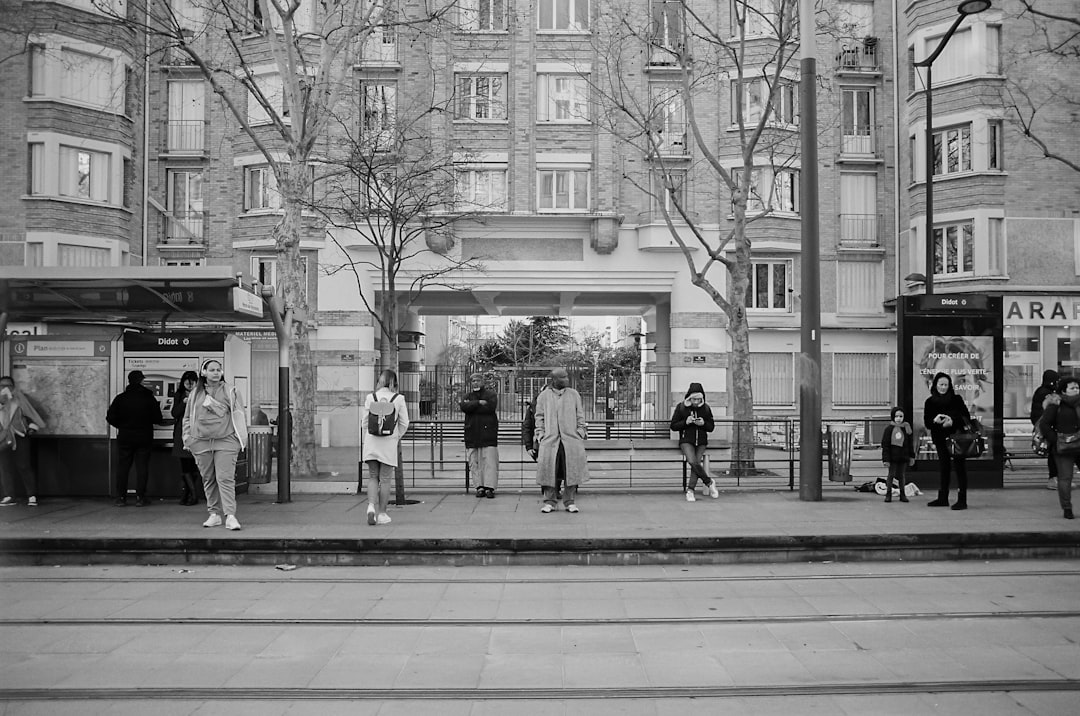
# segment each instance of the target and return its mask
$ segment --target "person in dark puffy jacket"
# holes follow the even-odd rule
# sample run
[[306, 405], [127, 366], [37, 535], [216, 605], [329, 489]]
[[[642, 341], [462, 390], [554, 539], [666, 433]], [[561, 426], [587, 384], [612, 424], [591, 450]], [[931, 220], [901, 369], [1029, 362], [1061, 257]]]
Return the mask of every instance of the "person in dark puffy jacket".
[[691, 383], [683, 401], [676, 405], [670, 424], [670, 429], [679, 433], [679, 447], [692, 472], [688, 481], [685, 497], [688, 502], [695, 502], [695, 489], [699, 478], [708, 489], [710, 496], [715, 499], [720, 496], [714, 480], [709, 476], [703, 466], [706, 454], [709, 433], [713, 431], [715, 427], [712, 411], [705, 401], [705, 394], [701, 383]]
[[891, 502], [894, 477], [898, 480], [899, 498], [901, 502], [909, 502], [905, 491], [907, 467], [914, 465], [915, 459], [914, 443], [911, 425], [905, 420], [906, 416], [903, 409], [899, 407], [893, 407], [890, 416], [890, 424], [884, 428], [881, 440], [882, 460], [888, 467], [885, 502]]
[[155, 425], [164, 421], [157, 398], [152, 391], [143, 386], [144, 374], [139, 370], [132, 370], [128, 376], [128, 384], [125, 390], [114, 398], [107, 412], [106, 421], [117, 430], [118, 458], [116, 477], [118, 497], [114, 503], [119, 507], [127, 504], [128, 475], [134, 462], [136, 472], [136, 507], [149, 505], [146, 494], [149, 477], [149, 465]]
[[[1053, 394], [1056, 390], [1060, 375], [1055, 371], [1049, 369], [1043, 372], [1042, 382], [1032, 395], [1030, 411], [1030, 419], [1033, 426], [1037, 426], [1044, 411], [1044, 404], [1048, 396]], [[1047, 489], [1057, 490], [1057, 465], [1054, 457], [1051, 452], [1047, 456], [1048, 476]]]
[[1080, 378], [1068, 376], [1061, 379], [1058, 385], [1058, 392], [1050, 394], [1044, 401], [1045, 409], [1040, 419], [1038, 426], [1050, 446], [1050, 453], [1056, 462], [1058, 473], [1057, 488], [1060, 506], [1066, 519], [1074, 519], [1071, 501], [1071, 491], [1074, 468], [1080, 459], [1080, 454], [1071, 454], [1061, 455], [1060, 450], [1063, 435], [1080, 433]]
[[470, 376], [471, 389], [460, 402], [459, 407], [465, 415], [464, 436], [470, 473], [476, 484], [476, 497], [493, 499], [498, 486], [499, 472], [498, 436], [499, 424], [497, 411], [498, 403], [497, 394], [486, 385], [485, 376], [480, 373], [475, 373]]

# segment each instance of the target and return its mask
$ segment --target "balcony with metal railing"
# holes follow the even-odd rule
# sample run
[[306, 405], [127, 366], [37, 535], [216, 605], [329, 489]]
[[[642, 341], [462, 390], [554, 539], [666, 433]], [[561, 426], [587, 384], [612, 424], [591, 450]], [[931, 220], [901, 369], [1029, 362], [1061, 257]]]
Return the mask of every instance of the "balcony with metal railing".
[[836, 58], [836, 72], [841, 73], [877, 73], [881, 71], [881, 67], [878, 46], [878, 37], [867, 37], [859, 39], [851, 38], [841, 41]]
[[161, 245], [170, 248], [203, 248], [207, 245], [208, 231], [208, 212], [202, 211], [173, 211], [163, 216]]
[[852, 128], [850, 127], [842, 129], [840, 137], [840, 160], [863, 160], [879, 158], [880, 152], [877, 127], [864, 126]]
[[193, 120], [175, 120], [169, 119], [166, 124], [166, 151], [170, 154], [202, 155], [205, 151], [205, 123], [203, 119]]
[[880, 246], [880, 237], [879, 233], [882, 218], [880, 214], [839, 214], [840, 243], [840, 248], [871, 248]]

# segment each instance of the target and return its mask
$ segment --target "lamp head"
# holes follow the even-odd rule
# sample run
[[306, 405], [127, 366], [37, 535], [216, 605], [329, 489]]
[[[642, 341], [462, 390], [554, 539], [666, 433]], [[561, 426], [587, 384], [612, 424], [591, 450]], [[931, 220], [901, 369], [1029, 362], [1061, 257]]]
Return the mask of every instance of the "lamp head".
[[978, 14], [988, 10], [992, 5], [991, 0], [963, 0], [957, 7], [958, 13], [963, 16]]

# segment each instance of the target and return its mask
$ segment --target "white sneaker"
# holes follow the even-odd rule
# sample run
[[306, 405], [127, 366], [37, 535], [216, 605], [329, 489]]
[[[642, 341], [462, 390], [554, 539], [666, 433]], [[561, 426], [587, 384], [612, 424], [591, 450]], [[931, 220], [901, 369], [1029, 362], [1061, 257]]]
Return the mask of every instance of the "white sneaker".
[[3, 498], [0, 502], [0, 506], [14, 506], [16, 503], [12, 497], [8, 496]]
[[1058, 485], [1057, 484], [1057, 479], [1052, 477], [1048, 479], [1047, 487], [1048, 490], [1057, 490]]
[[38, 506], [38, 502], [36, 496], [30, 496], [28, 499], [28, 506], [34, 507]]
[[687, 490], [685, 493], [685, 498], [687, 502], [696, 502], [696, 498], [693, 490]]
[[379, 525], [383, 525], [390, 524], [392, 520], [387, 513], [379, 513], [376, 518], [376, 523]]
[[708, 486], [709, 496], [714, 499], [719, 498], [719, 492], [717, 487], [715, 481]]
[[237, 531], [241, 529], [241, 526], [235, 516], [231, 515], [226, 515], [225, 526], [228, 531], [229, 530]]
[[549, 513], [553, 512], [553, 506], [545, 503], [541, 509], [542, 514], [543, 513]]
[[376, 524], [376, 510], [373, 504], [369, 503], [367, 509], [366, 516], [367, 524], [370, 526]]
[[218, 526], [222, 525], [222, 520], [221, 516], [215, 513], [211, 513], [208, 518], [203, 524], [203, 527], [209, 528]]
[[579, 509], [576, 505], [576, 504], [571, 503], [570, 505], [566, 506], [566, 511], [570, 513], [579, 513]]

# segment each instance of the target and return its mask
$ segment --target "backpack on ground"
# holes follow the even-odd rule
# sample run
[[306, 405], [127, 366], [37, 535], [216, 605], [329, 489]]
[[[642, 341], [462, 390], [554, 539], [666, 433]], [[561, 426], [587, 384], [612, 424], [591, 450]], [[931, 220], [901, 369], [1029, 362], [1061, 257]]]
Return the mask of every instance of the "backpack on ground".
[[370, 435], [383, 437], [392, 435], [396, 429], [397, 417], [394, 402], [399, 394], [395, 392], [389, 401], [380, 401], [373, 392], [372, 397], [373, 401], [369, 407], [367, 419], [367, 430]]

